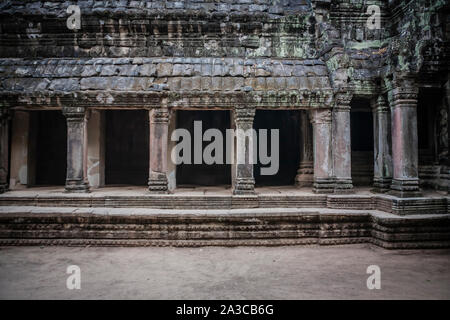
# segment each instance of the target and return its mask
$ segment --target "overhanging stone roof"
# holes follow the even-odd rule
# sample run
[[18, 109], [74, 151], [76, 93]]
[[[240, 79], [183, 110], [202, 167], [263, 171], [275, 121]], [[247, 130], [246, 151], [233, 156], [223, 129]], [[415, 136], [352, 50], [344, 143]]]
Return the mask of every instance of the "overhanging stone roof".
[[[44, 98], [59, 97], [66, 99], [77, 98], [79, 103], [109, 106], [116, 104], [123, 106], [143, 103], [147, 106], [160, 105], [162, 98], [168, 98], [167, 103], [174, 106], [185, 107], [208, 105], [222, 107], [228, 97], [236, 100], [232, 103], [254, 104], [258, 106], [278, 107], [282, 105], [287, 106], [314, 107], [327, 106], [331, 103], [332, 93], [327, 68], [321, 60], [289, 60], [267, 59], [221, 58], [104, 58], [82, 59], [47, 59], [31, 60], [30, 59], [0, 59], [0, 90], [3, 96], [8, 95], [17, 98], [16, 103], [32, 104], [37, 103], [42, 104]], [[187, 101], [188, 97], [197, 98], [197, 102]], [[209, 97], [214, 97], [218, 102], [213, 102]], [[200, 100], [206, 98], [209, 102]]]

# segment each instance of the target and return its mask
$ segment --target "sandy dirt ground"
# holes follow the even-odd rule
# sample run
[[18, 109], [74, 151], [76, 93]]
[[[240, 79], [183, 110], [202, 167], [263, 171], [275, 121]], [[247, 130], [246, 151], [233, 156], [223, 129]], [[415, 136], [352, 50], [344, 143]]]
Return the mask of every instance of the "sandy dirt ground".
[[[450, 299], [450, 250], [425, 250], [391, 251], [369, 245], [348, 245], [344, 246], [243, 247], [163, 248], [51, 247], [0, 247], [0, 299], [6, 299]], [[379, 265], [381, 272], [381, 290], [368, 290], [367, 285], [367, 268], [371, 265]], [[66, 272], [69, 265], [78, 265], [81, 271], [81, 289], [68, 290], [66, 283], [69, 276]]]

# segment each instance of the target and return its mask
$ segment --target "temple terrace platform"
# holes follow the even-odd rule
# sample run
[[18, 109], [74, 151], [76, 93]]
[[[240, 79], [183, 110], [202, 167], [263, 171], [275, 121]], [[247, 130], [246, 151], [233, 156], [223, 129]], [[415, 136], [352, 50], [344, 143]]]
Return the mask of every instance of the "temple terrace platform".
[[398, 198], [388, 195], [371, 193], [369, 189], [359, 188], [349, 195], [317, 195], [308, 190], [291, 187], [276, 187], [256, 188], [256, 195], [232, 195], [231, 190], [224, 187], [204, 187], [180, 188], [171, 194], [157, 195], [148, 193], [145, 187], [120, 186], [95, 189], [89, 194], [66, 194], [63, 188], [51, 187], [33, 188], [11, 191], [0, 195], [0, 245], [75, 245], [128, 246], [197, 246], [284, 245], [370, 243], [387, 248], [441, 248], [450, 246], [449, 196], [432, 191], [425, 191], [422, 198]]
[[332, 194], [314, 194], [310, 188], [297, 188], [293, 186], [269, 187], [255, 188], [255, 195], [233, 195], [230, 187], [183, 187], [175, 189], [171, 194], [151, 194], [145, 187], [129, 186], [94, 188], [90, 193], [66, 193], [63, 187], [36, 187], [10, 191], [0, 195], [0, 206], [34, 206], [57, 207], [88, 207], [129, 208], [182, 209], [231, 209], [254, 208], [323, 208], [336, 209], [379, 210], [397, 215], [420, 214], [444, 214], [449, 213], [449, 196], [442, 192], [423, 190], [423, 197], [411, 198], [399, 198], [385, 194], [372, 193], [369, 188], [355, 188], [354, 193], [342, 195]]

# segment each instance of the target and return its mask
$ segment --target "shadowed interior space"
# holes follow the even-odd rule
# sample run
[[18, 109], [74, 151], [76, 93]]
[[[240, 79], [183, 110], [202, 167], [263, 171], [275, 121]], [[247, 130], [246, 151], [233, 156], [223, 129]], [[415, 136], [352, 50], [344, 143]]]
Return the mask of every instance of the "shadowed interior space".
[[[443, 91], [439, 88], [420, 88], [419, 93], [418, 100], [417, 115], [418, 119], [417, 123], [418, 131], [419, 157], [419, 164], [424, 165], [429, 165], [438, 164], [441, 160], [445, 158], [445, 154], [439, 154], [439, 150], [446, 149], [442, 147], [438, 147], [445, 145], [445, 141], [439, 141], [439, 125], [438, 121], [442, 121], [445, 117], [440, 116], [437, 107], [441, 104], [444, 99]], [[445, 123], [441, 126], [444, 127]]]
[[106, 118], [105, 125], [105, 185], [147, 185], [148, 181], [149, 163], [149, 116], [147, 110], [108, 110], [104, 113]]
[[[184, 163], [177, 165], [176, 172], [176, 176], [177, 186], [183, 186], [196, 185], [205, 186], [224, 185], [231, 186], [231, 165], [225, 163], [226, 145], [226, 129], [230, 129], [231, 125], [230, 115], [230, 111], [199, 111], [195, 110], [191, 111], [177, 110], [177, 129], [185, 129], [189, 131], [191, 138], [191, 164]], [[223, 141], [223, 160], [224, 164], [206, 164], [202, 156], [202, 164], [193, 164], [194, 160], [194, 121], [201, 121], [202, 125], [202, 134], [209, 129], [218, 129], [222, 133]], [[209, 145], [213, 141], [202, 141], [202, 153], [207, 145]]]
[[259, 156], [257, 164], [254, 165], [254, 174], [256, 186], [270, 186], [293, 185], [295, 181], [295, 177], [298, 169], [300, 158], [300, 110], [257, 110], [255, 115], [254, 124], [254, 129], [256, 130], [258, 139], [258, 155], [259, 153], [260, 134], [259, 129], [267, 129], [268, 156], [274, 161], [277, 158], [272, 156], [271, 133], [270, 129], [279, 129], [279, 171], [274, 175], [261, 175], [261, 167], [269, 167], [271, 164], [262, 165]]
[[353, 185], [358, 186], [367, 186], [372, 185], [374, 168], [373, 169], [374, 155], [374, 145], [373, 122], [373, 115], [370, 106], [370, 101], [367, 99], [353, 99], [351, 103], [350, 123], [351, 127], [351, 150], [352, 164], [351, 168]]
[[[67, 128], [66, 119], [60, 110], [56, 111], [37, 111], [31, 112], [30, 125], [30, 152], [29, 157], [31, 158], [30, 175], [35, 177], [34, 181], [30, 180], [30, 185], [64, 185], [66, 180], [67, 156]], [[32, 159], [34, 159], [35, 167], [32, 166], [33, 162]]]

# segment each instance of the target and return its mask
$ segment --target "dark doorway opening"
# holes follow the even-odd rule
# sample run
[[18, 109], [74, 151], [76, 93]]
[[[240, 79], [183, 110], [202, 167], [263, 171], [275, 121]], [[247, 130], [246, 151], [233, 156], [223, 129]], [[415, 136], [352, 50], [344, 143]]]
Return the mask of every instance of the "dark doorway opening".
[[[176, 180], [178, 186], [198, 185], [204, 186], [231, 185], [231, 165], [226, 163], [225, 155], [226, 153], [226, 130], [231, 127], [230, 112], [221, 110], [205, 111], [196, 111], [177, 110], [177, 129], [185, 129], [189, 131], [191, 138], [191, 164], [184, 163], [177, 165], [176, 172]], [[209, 129], [217, 129], [222, 133], [223, 139], [223, 153], [224, 155], [223, 164], [206, 164], [203, 159], [202, 164], [194, 164], [194, 121], [201, 121], [202, 125], [202, 134]], [[202, 141], [202, 153], [205, 148], [212, 141]]]
[[351, 126], [351, 135], [352, 167], [351, 165], [353, 185], [358, 186], [367, 186], [372, 185], [373, 179], [374, 146], [373, 119], [373, 115], [370, 106], [370, 101], [366, 99], [354, 99], [351, 104], [350, 124]]
[[31, 155], [35, 151], [35, 181], [34, 185], [65, 185], [66, 178], [67, 158], [67, 125], [66, 120], [61, 111], [37, 111], [32, 113], [31, 129], [31, 133], [34, 134], [35, 139], [30, 139], [30, 143], [35, 145], [30, 147]]
[[110, 185], [148, 185], [149, 163], [149, 115], [147, 110], [108, 110], [104, 113], [106, 118], [105, 125], [105, 184]]
[[254, 174], [256, 186], [269, 186], [292, 185], [295, 183], [295, 177], [299, 166], [300, 158], [300, 111], [296, 110], [257, 110], [256, 112], [253, 126], [257, 133], [258, 140], [258, 146], [257, 151], [259, 156], [259, 150], [260, 134], [259, 129], [267, 129], [268, 155], [272, 156], [271, 133], [270, 129], [279, 129], [279, 165], [278, 172], [273, 175], [261, 175], [261, 168], [271, 166], [269, 165], [262, 165], [258, 155], [258, 161], [254, 166]]
[[443, 90], [439, 88], [420, 88], [418, 97], [417, 118], [418, 137], [419, 159], [419, 165], [429, 165], [438, 164], [441, 159], [440, 154], [443, 150], [440, 145], [439, 136], [439, 122], [443, 119], [439, 113], [439, 108], [444, 106], [444, 99]]

